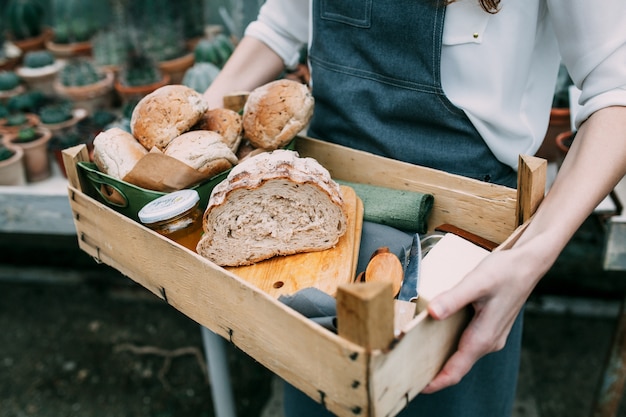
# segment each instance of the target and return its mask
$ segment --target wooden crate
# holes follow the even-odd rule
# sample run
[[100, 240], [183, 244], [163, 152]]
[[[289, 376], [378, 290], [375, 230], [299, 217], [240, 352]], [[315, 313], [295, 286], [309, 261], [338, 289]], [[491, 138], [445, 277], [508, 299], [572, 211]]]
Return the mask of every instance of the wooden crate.
[[[80, 248], [98, 261], [109, 265], [143, 286], [193, 320], [222, 336], [263, 365], [317, 401], [338, 416], [394, 416], [432, 379], [455, 348], [459, 335], [467, 319], [467, 312], [461, 312], [445, 321], [434, 321], [424, 309], [389, 343], [377, 346], [348, 339], [325, 329], [233, 274], [107, 207], [88, 195], [88, 186], [79, 176], [75, 163], [88, 157], [85, 147], [78, 146], [63, 151], [70, 182], [68, 191]], [[521, 157], [518, 191], [388, 159], [309, 138], [299, 137], [295, 146], [300, 155], [314, 157], [338, 179], [434, 194], [435, 202], [429, 224], [431, 229], [442, 223], [450, 223], [507, 247], [515, 238], [542, 198], [545, 190], [545, 161], [531, 157]], [[350, 318], [371, 337], [393, 325], [378, 314]], [[363, 295], [363, 305], [368, 309], [370, 299]], [[338, 304], [338, 317], [342, 315], [342, 305]]]

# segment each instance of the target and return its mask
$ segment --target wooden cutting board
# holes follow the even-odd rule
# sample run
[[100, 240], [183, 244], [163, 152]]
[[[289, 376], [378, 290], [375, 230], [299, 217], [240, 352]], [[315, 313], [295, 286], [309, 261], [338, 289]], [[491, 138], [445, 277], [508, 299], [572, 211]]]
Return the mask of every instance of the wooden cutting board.
[[356, 270], [363, 219], [363, 205], [351, 187], [341, 186], [348, 219], [347, 230], [334, 248], [322, 251], [275, 257], [250, 266], [234, 267], [225, 268], [276, 298], [282, 295], [292, 294], [303, 288], [314, 287], [334, 296], [338, 285], [353, 282]]

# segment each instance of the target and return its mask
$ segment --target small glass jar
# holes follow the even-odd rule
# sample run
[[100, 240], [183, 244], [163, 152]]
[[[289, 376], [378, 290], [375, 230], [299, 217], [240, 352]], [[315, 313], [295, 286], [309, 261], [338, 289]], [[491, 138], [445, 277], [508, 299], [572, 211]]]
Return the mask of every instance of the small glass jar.
[[199, 206], [199, 195], [197, 191], [193, 190], [181, 190], [167, 194], [156, 199], [147, 204], [139, 211], [138, 216], [141, 223], [160, 234], [169, 238], [195, 252], [197, 244], [203, 232], [202, 223], [202, 218], [203, 214]]

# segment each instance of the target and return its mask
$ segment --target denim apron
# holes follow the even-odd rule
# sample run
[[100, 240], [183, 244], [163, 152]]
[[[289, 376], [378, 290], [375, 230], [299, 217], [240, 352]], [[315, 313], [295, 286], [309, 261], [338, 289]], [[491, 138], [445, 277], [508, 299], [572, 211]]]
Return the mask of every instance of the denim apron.
[[[309, 51], [315, 112], [308, 131], [309, 135], [331, 142], [395, 159], [512, 187], [516, 186], [516, 172], [496, 159], [462, 110], [454, 106], [445, 95], [440, 81], [440, 64], [445, 7], [437, 6], [437, 0], [313, 0], [312, 12], [313, 36]], [[426, 417], [510, 417], [514, 400], [518, 372], [522, 329], [522, 313], [510, 333], [506, 348], [481, 358], [459, 384], [434, 394], [417, 396], [400, 415]], [[285, 383], [285, 413], [287, 417], [316, 417], [331, 415], [320, 405]]]

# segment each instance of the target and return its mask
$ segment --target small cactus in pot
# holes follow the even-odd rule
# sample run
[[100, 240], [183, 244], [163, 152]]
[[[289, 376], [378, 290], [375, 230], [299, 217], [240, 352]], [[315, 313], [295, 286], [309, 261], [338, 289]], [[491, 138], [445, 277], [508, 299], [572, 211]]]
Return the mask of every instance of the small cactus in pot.
[[[28, 48], [22, 48], [23, 41], [41, 37], [45, 32], [45, 9], [40, 0], [9, 0], [6, 6], [5, 13], [5, 19], [10, 39], [18, 44], [18, 46], [24, 50], [39, 49], [34, 46]], [[43, 39], [37, 46], [43, 47]]]
[[16, 69], [16, 73], [25, 83], [31, 91], [39, 91], [46, 95], [50, 95], [54, 94], [53, 87], [53, 82], [63, 65], [62, 61], [56, 59], [53, 54], [46, 50], [28, 51], [24, 56], [23, 61], [23, 65]]
[[92, 59], [84, 57], [72, 58], [63, 68], [60, 72], [54, 84], [54, 89], [59, 96], [71, 100], [74, 104], [74, 108], [84, 108], [90, 115], [97, 109], [110, 107], [111, 103], [114, 78], [114, 74], [111, 70], [101, 69], [96, 66]]
[[13, 71], [0, 71], [0, 102], [5, 103], [12, 97], [16, 96], [24, 92], [24, 87], [21, 83], [21, 80], [17, 74]]

